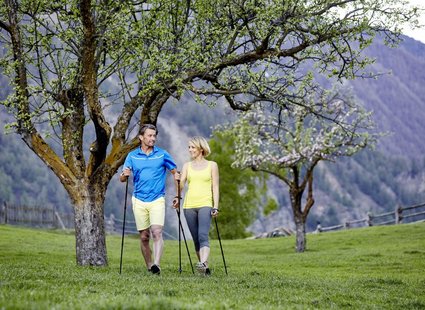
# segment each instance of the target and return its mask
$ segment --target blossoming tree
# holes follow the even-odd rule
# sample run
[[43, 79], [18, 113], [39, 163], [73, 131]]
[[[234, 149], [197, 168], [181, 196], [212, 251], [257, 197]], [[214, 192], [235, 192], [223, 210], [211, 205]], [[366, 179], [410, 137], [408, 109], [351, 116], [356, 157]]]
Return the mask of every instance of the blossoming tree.
[[[268, 173], [276, 177], [288, 186], [290, 199], [296, 230], [296, 252], [303, 252], [306, 247], [305, 225], [307, 217], [314, 204], [313, 187], [313, 175], [314, 169], [320, 161], [332, 161], [341, 156], [350, 156], [368, 146], [372, 146], [380, 134], [372, 132], [374, 126], [369, 113], [356, 104], [352, 96], [339, 92], [332, 94], [324, 91], [320, 96], [307, 96], [302, 104], [283, 105], [279, 106], [274, 105], [273, 109], [268, 109], [259, 105], [255, 108], [242, 114], [239, 120], [227, 129], [235, 135], [236, 155], [233, 165], [242, 168], [250, 168]], [[306, 198], [302, 198], [306, 191]]]

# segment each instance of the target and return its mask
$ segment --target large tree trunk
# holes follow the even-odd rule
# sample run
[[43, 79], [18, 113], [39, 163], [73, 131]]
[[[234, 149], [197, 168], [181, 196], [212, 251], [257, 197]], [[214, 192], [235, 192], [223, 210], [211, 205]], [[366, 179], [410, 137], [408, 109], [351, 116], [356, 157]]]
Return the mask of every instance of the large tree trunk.
[[98, 188], [86, 185], [76, 189], [77, 192], [70, 193], [73, 196], [75, 220], [76, 248], [76, 256], [77, 264], [83, 266], [105, 266], [108, 264], [107, 257], [105, 232], [104, 221], [104, 211], [103, 207], [105, 191]]

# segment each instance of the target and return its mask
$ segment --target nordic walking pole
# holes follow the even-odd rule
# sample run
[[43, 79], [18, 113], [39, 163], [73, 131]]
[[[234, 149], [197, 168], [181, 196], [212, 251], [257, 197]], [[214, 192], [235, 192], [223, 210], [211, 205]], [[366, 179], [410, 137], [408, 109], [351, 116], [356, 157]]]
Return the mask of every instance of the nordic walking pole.
[[178, 235], [179, 245], [179, 271], [180, 275], [182, 271], [181, 258], [181, 232], [180, 225], [181, 221], [180, 216], [180, 201], [181, 197], [180, 188], [180, 180], [177, 181], [178, 185], [178, 197], [177, 195], [178, 201], [178, 209], [176, 210], [177, 212], [179, 224], [179, 231]]
[[119, 274], [121, 274], [122, 270], [122, 261], [123, 255], [124, 237], [125, 231], [126, 213], [127, 203], [128, 185], [128, 178], [127, 176], [125, 192], [124, 207], [123, 225], [122, 232], [121, 252], [120, 259], [120, 269]]
[[182, 233], [186, 248], [189, 260], [191, 266], [192, 272], [194, 275], [194, 270], [192, 262], [185, 235], [183, 227], [181, 222], [180, 213], [181, 190], [180, 187], [180, 180], [177, 180], [178, 186], [178, 209], [176, 209], [177, 215], [178, 215], [179, 227], [179, 271], [181, 274], [181, 243], [180, 232]]
[[223, 261], [224, 266], [226, 275], [228, 275], [227, 268], [224, 255], [222, 245], [220, 236], [218, 226], [216, 217], [214, 217], [216, 229], [218, 237], [220, 247]]
[[[192, 272], [194, 275], [194, 270], [193, 265], [192, 263], [190, 254], [187, 243], [184, 231], [181, 221], [180, 222], [180, 227], [183, 237], [189, 260], [191, 267]], [[180, 211], [178, 211], [179, 217], [179, 221], [180, 219]]]

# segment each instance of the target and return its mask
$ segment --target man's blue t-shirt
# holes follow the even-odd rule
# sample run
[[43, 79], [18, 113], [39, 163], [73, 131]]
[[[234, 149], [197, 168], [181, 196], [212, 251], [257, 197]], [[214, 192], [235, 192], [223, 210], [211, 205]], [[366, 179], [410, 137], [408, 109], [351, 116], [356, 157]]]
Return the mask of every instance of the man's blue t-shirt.
[[134, 189], [133, 194], [136, 198], [145, 202], [151, 202], [165, 195], [166, 170], [172, 170], [176, 168], [176, 165], [168, 152], [158, 147], [154, 146], [153, 151], [148, 155], [145, 154], [140, 147], [132, 151], [128, 154], [124, 163], [124, 168], [131, 168], [133, 175], [133, 183]]

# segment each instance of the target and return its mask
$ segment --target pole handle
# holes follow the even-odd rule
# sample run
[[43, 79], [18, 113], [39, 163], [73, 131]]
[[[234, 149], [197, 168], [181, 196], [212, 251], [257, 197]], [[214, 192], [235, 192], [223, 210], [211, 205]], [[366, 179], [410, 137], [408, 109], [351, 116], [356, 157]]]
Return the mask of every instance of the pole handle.
[[[181, 193], [180, 180], [181, 179], [177, 180], [177, 188], [178, 186], [177, 190], [178, 206], [178, 210], [180, 213], [180, 209]], [[180, 171], [176, 170], [178, 171], [176, 172], [180, 174]]]

